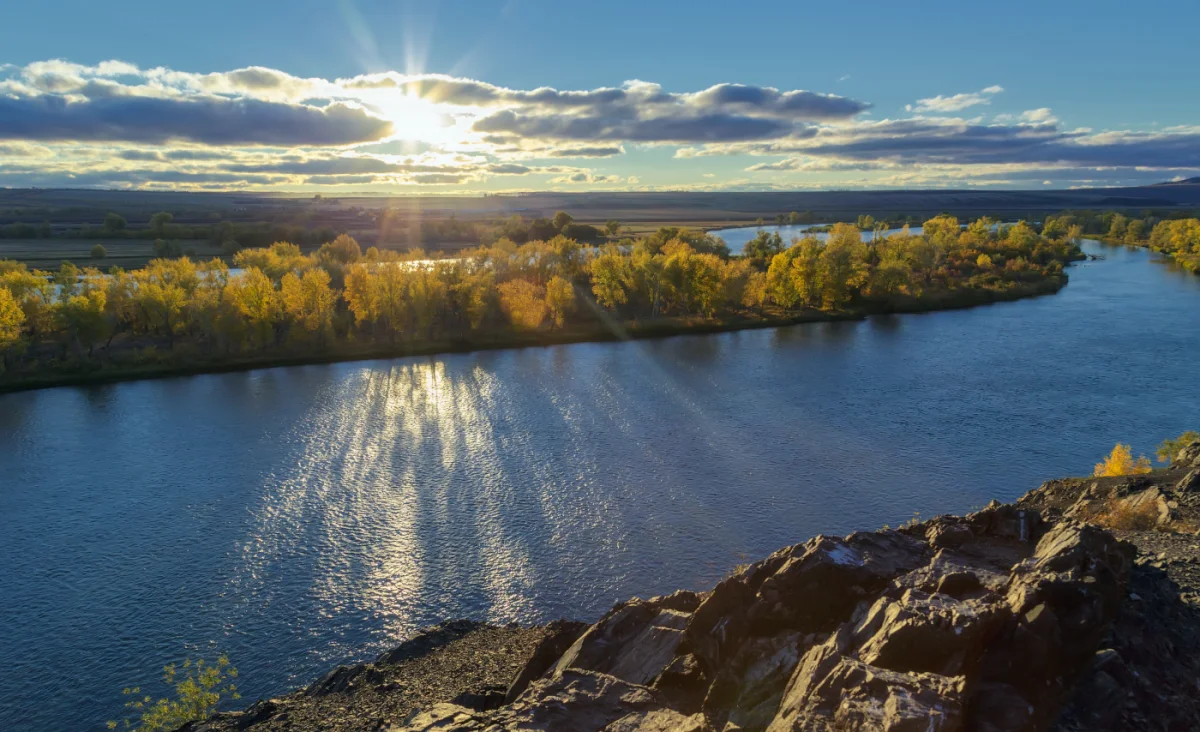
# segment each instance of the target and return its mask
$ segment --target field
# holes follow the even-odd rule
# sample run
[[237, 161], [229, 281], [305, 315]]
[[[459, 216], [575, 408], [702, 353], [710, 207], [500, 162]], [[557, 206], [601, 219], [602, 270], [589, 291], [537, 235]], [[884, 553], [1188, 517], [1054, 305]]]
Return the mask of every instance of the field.
[[[153, 241], [146, 239], [0, 239], [0, 259], [13, 259], [27, 264], [30, 268], [55, 269], [64, 261], [69, 261], [80, 267], [94, 266], [104, 269], [114, 266], [130, 269], [141, 267], [154, 257], [152, 249]], [[185, 241], [179, 243], [186, 249], [190, 247], [194, 249], [197, 258], [206, 259], [220, 255], [220, 248], [205, 240]], [[107, 251], [107, 257], [103, 259], [91, 259], [90, 251], [97, 244], [103, 245]]]

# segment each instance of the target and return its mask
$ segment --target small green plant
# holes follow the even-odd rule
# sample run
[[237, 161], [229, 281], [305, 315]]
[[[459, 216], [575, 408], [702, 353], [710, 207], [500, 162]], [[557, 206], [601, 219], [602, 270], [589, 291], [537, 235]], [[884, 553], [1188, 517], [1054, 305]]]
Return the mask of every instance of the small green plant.
[[[122, 693], [128, 698], [124, 705], [129, 715], [122, 722], [123, 728], [147, 732], [169, 732], [189, 722], [202, 720], [211, 715], [222, 701], [239, 699], [240, 695], [233, 681], [239, 673], [223, 653], [214, 664], [206, 664], [202, 658], [194, 663], [188, 658], [178, 669], [174, 663], [164, 667], [164, 682], [174, 690], [174, 698], [163, 698], [153, 701], [151, 695], [143, 695], [139, 687], [125, 688]], [[109, 729], [117, 729], [119, 723], [110, 719], [107, 724]]]
[[1195, 441], [1200, 440], [1200, 432], [1188, 430], [1178, 437], [1166, 439], [1157, 449], [1156, 456], [1160, 463], [1168, 463], [1172, 461], [1179, 452], [1183, 448]]
[[95, 244], [90, 251], [90, 259], [105, 259], [107, 256], [107, 249], [101, 244]]

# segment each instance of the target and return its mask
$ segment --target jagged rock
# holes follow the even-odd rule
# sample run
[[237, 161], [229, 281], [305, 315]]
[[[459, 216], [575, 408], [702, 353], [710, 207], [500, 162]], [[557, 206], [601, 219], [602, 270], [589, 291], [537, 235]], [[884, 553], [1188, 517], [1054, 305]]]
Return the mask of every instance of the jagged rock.
[[[993, 686], [980, 686], [971, 699], [968, 723], [981, 725], [986, 721], [998, 730], [1044, 729], [1055, 717], [1071, 684], [1086, 670], [1102, 636], [1115, 614], [1132, 564], [1133, 551], [1100, 528], [1068, 521], [1057, 524], [1041, 538], [1033, 555], [1013, 569], [1014, 577], [1004, 602], [1010, 616], [981, 659], [979, 680]], [[990, 698], [998, 693], [1008, 700], [1020, 698], [1029, 709], [1028, 721], [1000, 727], [989, 710], [1012, 704]]]
[[628, 715], [614, 722], [605, 728], [605, 732], [707, 732], [711, 729], [702, 714], [687, 716], [670, 709], [663, 709], [646, 712], [639, 712]]
[[1175, 488], [1176, 492], [1180, 493], [1195, 492], [1200, 492], [1200, 469], [1193, 469], [1188, 472], [1178, 483]]
[[790, 684], [777, 714], [767, 729], [771, 732], [842, 730], [882, 730], [931, 732], [961, 729], [964, 697], [964, 681], [931, 674], [898, 673], [874, 667], [839, 653], [837, 637], [808, 652]]
[[693, 654], [688, 653], [674, 658], [653, 683], [653, 687], [665, 696], [673, 708], [691, 714], [699, 710], [709, 687], [709, 680], [700, 664]]
[[[1082, 673], [1095, 668], [1088, 681], [1101, 695], [1135, 683], [1116, 651], [1096, 652], [1123, 596], [1133, 559], [1131, 548], [1098, 527], [1044, 516], [1029, 506], [996, 505], [962, 518], [944, 516], [898, 530], [853, 534], [843, 539], [821, 536], [778, 552], [719, 583], [709, 594], [681, 593], [620, 604], [585, 630], [571, 623], [554, 624], [505, 692], [481, 687], [417, 714], [394, 730], [610, 730], [614, 732], [804, 731], [851, 730], [1030, 732], [1050, 727]], [[312, 686], [313, 693], [328, 694], [362, 683], [373, 671], [370, 664], [336, 670]], [[1094, 704], [1076, 716], [1102, 723], [1116, 718], [1113, 704]], [[1121, 500], [1163, 500], [1158, 488], [1144, 488]], [[461, 629], [443, 628], [413, 642], [428, 645]], [[1058, 501], [1074, 500], [1065, 485], [1040, 488], [1042, 496], [1059, 491]], [[1125, 480], [1104, 484], [1108, 495], [1133, 489]]]
[[1171, 468], [1200, 468], [1200, 441], [1194, 441], [1181, 449], [1171, 461]]
[[768, 638], [754, 638], [744, 644], [730, 664], [712, 685], [704, 704], [705, 714], [716, 723], [728, 723], [740, 729], [761, 729], [770, 723], [776, 712], [788, 682], [803, 653], [811, 646], [810, 636], [796, 632], [784, 632]]
[[586, 624], [574, 621], [558, 620], [550, 623], [547, 627], [547, 634], [537, 645], [529, 660], [509, 685], [505, 695], [505, 703], [511, 703], [525, 691], [531, 682], [541, 676], [554, 665], [587, 628]]
[[994, 604], [957, 600], [948, 595], [924, 593], [918, 590], [906, 590], [898, 600], [883, 596], [870, 608], [854, 630], [854, 643], [857, 647], [857, 657], [868, 664], [899, 672], [925, 672], [948, 676], [964, 675], [981, 655], [987, 643], [1002, 621], [1001, 612]]
[[611, 613], [586, 631], [563, 655], [555, 667], [555, 675], [569, 669], [596, 671], [609, 674], [634, 684], [646, 685], [659, 675], [673, 659], [691, 615], [681, 611], [660, 608], [655, 602], [646, 602], [635, 599]]
[[[623, 730], [655, 730], [663, 727], [636, 726], [643, 722], [649, 723], [646, 714], [669, 711], [662, 696], [648, 688], [631, 684], [609, 675], [585, 671], [567, 670], [560, 674], [536, 681], [513, 703], [494, 711], [481, 713], [453, 704], [440, 704], [427, 711], [419, 713], [403, 725], [392, 728], [394, 732], [426, 732], [450, 730], [541, 730], [547, 732], [581, 732], [587, 730], [603, 730], [620, 720], [629, 720]], [[666, 713], [650, 718], [654, 723], [684, 718]]]
[[1139, 515], [1146, 513], [1154, 516], [1156, 525], [1162, 526], [1168, 523], [1174, 518], [1173, 511], [1167, 498], [1158, 487], [1151, 487], [1119, 500], [1120, 509]]

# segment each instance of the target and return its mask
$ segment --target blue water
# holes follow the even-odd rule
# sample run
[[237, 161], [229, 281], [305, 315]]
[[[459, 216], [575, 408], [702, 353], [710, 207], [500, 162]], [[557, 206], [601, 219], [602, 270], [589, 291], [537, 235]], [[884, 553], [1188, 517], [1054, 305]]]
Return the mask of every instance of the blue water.
[[121, 687], [156, 679], [164, 662], [224, 650], [240, 669], [245, 702], [307, 682], [334, 664], [368, 658], [422, 627], [450, 616], [531, 623], [561, 616], [592, 618], [626, 597], [710, 586], [733, 566], [819, 532], [841, 533], [1015, 498], [1047, 478], [1084, 473], [1120, 439], [1149, 454], [1160, 439], [1200, 426], [1200, 280], [1135, 251], [1089, 243], [1085, 250], [1107, 257], [1070, 267], [1071, 284], [1055, 296], [960, 311], [625, 343], [590, 344], [288, 368], [0, 395], [0, 730], [98, 729], [121, 710]]
[[[790, 246], [794, 239], [810, 236], [823, 240], [828, 237], [828, 233], [824, 231], [809, 235], [808, 230], [814, 226], [823, 227], [827, 224], [799, 224], [797, 225], [770, 225], [724, 229], [712, 231], [711, 233], [722, 238], [734, 254], [740, 254], [747, 243], [755, 238], [759, 230], [764, 230], [770, 233], [779, 233], [785, 247]], [[864, 241], [871, 241], [875, 234], [869, 231], [861, 233]], [[910, 233], [915, 235], [923, 232], [923, 226], [914, 226], [910, 228]], [[903, 230], [897, 228], [883, 231], [880, 236], [886, 236]]]

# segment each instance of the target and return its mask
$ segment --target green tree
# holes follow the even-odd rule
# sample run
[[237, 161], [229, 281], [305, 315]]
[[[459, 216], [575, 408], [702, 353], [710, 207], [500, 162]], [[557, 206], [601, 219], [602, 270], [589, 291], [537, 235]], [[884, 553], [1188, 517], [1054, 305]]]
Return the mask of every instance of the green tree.
[[1159, 462], [1164, 463], [1170, 463], [1183, 448], [1196, 441], [1200, 441], [1200, 432], [1188, 430], [1175, 438], [1170, 438], [1164, 441], [1156, 450], [1156, 456]]
[[105, 259], [107, 256], [107, 249], [101, 244], [98, 243], [90, 249], [90, 259]]
[[105, 217], [103, 227], [108, 233], [117, 233], [125, 230], [127, 226], [127, 222], [125, 218], [114, 212], [109, 212]]
[[621, 224], [619, 220], [611, 219], [605, 223], [605, 231], [608, 236], [615, 236], [619, 235], [621, 228]]
[[553, 226], [557, 231], [561, 232], [570, 224], [574, 222], [574, 217], [564, 211], [557, 211], [552, 220]]
[[166, 212], [158, 212], [151, 216], [149, 222], [149, 227], [156, 237], [161, 237], [165, 236], [165, 232], [167, 225], [173, 221], [173, 214]]

